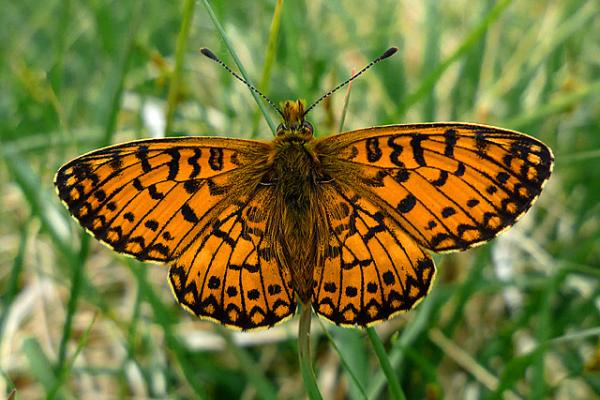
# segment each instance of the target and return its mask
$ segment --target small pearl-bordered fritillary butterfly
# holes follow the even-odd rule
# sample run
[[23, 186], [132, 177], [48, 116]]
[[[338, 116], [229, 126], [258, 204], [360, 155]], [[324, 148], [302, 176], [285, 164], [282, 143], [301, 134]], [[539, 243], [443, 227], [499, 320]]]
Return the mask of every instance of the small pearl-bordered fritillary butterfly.
[[[197, 316], [245, 330], [272, 326], [295, 314], [297, 300], [312, 307], [316, 313], [339, 325], [369, 326], [412, 308], [428, 293], [436, 270], [429, 252], [461, 251], [486, 242], [515, 223], [531, 207], [551, 173], [554, 158], [549, 148], [538, 140], [517, 132], [484, 125], [461, 123], [433, 123], [372, 127], [316, 139], [311, 124], [305, 120], [306, 113], [333, 90], [306, 109], [303, 101], [287, 101], [277, 110], [283, 118], [271, 142], [211, 137], [188, 137], [140, 140], [96, 150], [68, 162], [58, 171], [55, 180], [59, 196], [82, 226], [117, 252], [129, 254], [140, 260], [170, 264], [169, 282], [179, 303]], [[341, 87], [379, 61], [395, 53], [393, 47], [337, 88]], [[201, 52], [229, 69], [205, 48]]]

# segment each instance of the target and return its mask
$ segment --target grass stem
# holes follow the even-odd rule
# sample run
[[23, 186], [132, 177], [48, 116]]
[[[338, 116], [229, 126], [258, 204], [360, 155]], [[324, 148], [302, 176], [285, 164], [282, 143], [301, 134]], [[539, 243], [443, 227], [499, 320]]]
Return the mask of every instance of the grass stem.
[[311, 357], [310, 342], [311, 309], [310, 303], [303, 304], [301, 306], [298, 336], [298, 354], [301, 373], [307, 395], [312, 400], [321, 400], [322, 398], [317, 384], [316, 379], [312, 365]]

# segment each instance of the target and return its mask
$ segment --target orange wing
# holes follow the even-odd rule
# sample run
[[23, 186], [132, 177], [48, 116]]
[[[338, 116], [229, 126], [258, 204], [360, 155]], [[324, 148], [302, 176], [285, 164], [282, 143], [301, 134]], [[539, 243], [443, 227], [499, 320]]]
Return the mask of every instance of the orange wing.
[[[74, 217], [98, 239], [118, 252], [130, 254], [141, 260], [167, 262], [176, 258], [195, 235], [202, 221], [210, 220], [219, 209], [242, 189], [239, 173], [249, 166], [261, 165], [261, 154], [267, 155], [269, 147], [266, 143], [244, 140], [200, 137], [142, 140], [109, 147], [94, 151], [75, 159], [63, 166], [56, 175], [55, 182], [59, 196]], [[245, 173], [246, 180], [255, 176]]]
[[482, 125], [454, 123], [435, 123], [429, 124], [385, 126], [354, 131], [322, 139], [314, 145], [323, 167], [334, 180], [349, 184], [376, 206], [394, 218], [404, 230], [422, 246], [435, 251], [463, 250], [489, 240], [513, 224], [534, 202], [551, 173], [553, 161], [551, 150], [540, 141], [520, 133]]
[[322, 195], [321, 200], [325, 206], [329, 231], [329, 236], [321, 268], [316, 269], [314, 274], [315, 286], [313, 294], [313, 307], [317, 313], [339, 325], [371, 325], [413, 308], [429, 291], [435, 272], [434, 264], [430, 256], [409, 236], [400, 227], [397, 221], [384, 213], [372, 202], [361, 196], [348, 186], [335, 182], [321, 185]]
[[237, 200], [221, 211], [215, 220], [199, 225], [197, 234], [189, 239], [186, 248], [171, 268], [169, 273], [171, 286], [179, 302], [197, 316], [218, 321], [226, 325], [245, 330], [272, 326], [294, 314], [296, 305], [288, 271], [277, 263], [273, 253], [273, 245], [265, 238], [271, 211], [267, 206], [273, 202], [273, 187], [263, 186], [247, 198]]

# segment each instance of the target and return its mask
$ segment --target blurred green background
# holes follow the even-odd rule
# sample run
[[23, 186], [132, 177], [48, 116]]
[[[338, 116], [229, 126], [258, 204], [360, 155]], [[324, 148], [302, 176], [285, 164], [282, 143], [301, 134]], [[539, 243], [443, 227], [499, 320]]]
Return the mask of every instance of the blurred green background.
[[[488, 245], [463, 253], [436, 257], [439, 273], [433, 292], [414, 311], [376, 327], [407, 398], [540, 398], [581, 399], [600, 398], [600, 75], [600, 1], [488, 1], [447, 0], [354, 2], [337, 0], [299, 1], [256, 0], [251, 2], [211, 1], [212, 8], [249, 76], [274, 101], [300, 97], [311, 102], [390, 46], [399, 46], [400, 54], [383, 62], [353, 84], [344, 129], [393, 123], [456, 120], [485, 123], [527, 132], [553, 147], [556, 159], [555, 171], [539, 201], [520, 223]], [[5, 2], [0, 5], [0, 294], [0, 398], [16, 388], [17, 398], [305, 398], [297, 362], [296, 319], [265, 332], [238, 333], [195, 319], [178, 306], [168, 290], [165, 266], [146, 265], [115, 254], [87, 237], [58, 202], [52, 183], [54, 172], [70, 158], [103, 145], [134, 139], [170, 135], [214, 135], [269, 138], [272, 134], [248, 90], [198, 51], [208, 46], [236, 71], [237, 67], [202, 1], [155, 1], [62, 0]], [[389, 398], [386, 381], [364, 332], [314, 322], [312, 331], [315, 369], [323, 397], [333, 399]], [[317, 107], [310, 116], [319, 136], [337, 132], [344, 105], [344, 90]], [[279, 4], [280, 27], [271, 24]]]

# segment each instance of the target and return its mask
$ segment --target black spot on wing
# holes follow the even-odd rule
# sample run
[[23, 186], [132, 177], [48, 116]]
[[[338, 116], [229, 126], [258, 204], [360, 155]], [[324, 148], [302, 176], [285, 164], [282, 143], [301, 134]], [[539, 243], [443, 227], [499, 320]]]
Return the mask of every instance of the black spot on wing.
[[445, 185], [449, 175], [447, 171], [441, 170], [439, 175], [438, 179], [430, 182], [435, 186], [441, 186]]
[[421, 166], [427, 165], [424, 158], [424, 151], [421, 142], [426, 139], [423, 135], [416, 134], [412, 136], [410, 143], [412, 148], [413, 156], [414, 160]]
[[442, 210], [442, 216], [445, 218], [447, 218], [455, 214], [456, 214], [456, 210], [452, 207], [448, 207], [450, 206], [446, 207]]
[[135, 178], [132, 183], [133, 183], [134, 188], [139, 191], [145, 190], [144, 189], [144, 187], [139, 179], [140, 178]]
[[473, 198], [467, 201], [467, 206], [470, 208], [472, 208], [478, 205], [481, 202], [478, 200]]
[[169, 180], [174, 180], [179, 172], [180, 154], [179, 150], [176, 148], [169, 148], [164, 152], [171, 156], [171, 160], [167, 163], [169, 170], [167, 178]]
[[201, 166], [200, 168], [199, 160], [202, 154], [200, 148], [194, 148], [193, 152], [193, 156], [189, 157], [187, 161], [187, 162], [192, 168], [189, 177], [187, 178], [192, 179], [199, 175], [201, 171]]
[[160, 200], [164, 198], [164, 193], [158, 191], [155, 184], [152, 184], [147, 187], [150, 197], [155, 200]]
[[397, 166], [404, 169], [405, 165], [404, 163], [401, 159], [400, 160], [403, 149], [402, 145], [396, 143], [396, 141], [395, 140], [400, 136], [390, 136], [387, 142], [388, 146], [392, 149], [392, 153], [390, 155], [390, 161]]
[[157, 230], [159, 225], [157, 221], [155, 220], [150, 219], [145, 222], [144, 226], [149, 229], [153, 231], [155, 231]]
[[505, 184], [508, 180], [510, 177], [510, 175], [506, 172], [502, 171], [497, 174], [496, 178], [500, 183]]
[[405, 169], [400, 169], [396, 174], [392, 175], [393, 178], [396, 182], [401, 183], [408, 181], [410, 175], [409, 171]]
[[489, 145], [487, 141], [483, 132], [479, 131], [475, 132], [475, 138], [477, 153], [480, 157], [483, 157], [486, 153]]
[[219, 171], [223, 169], [223, 150], [220, 148], [210, 148], [209, 165], [211, 169], [215, 171]]
[[184, 188], [188, 194], [192, 194], [194, 193], [199, 189], [200, 185], [200, 181], [192, 179], [184, 182]]
[[197, 223], [199, 220], [197, 216], [193, 210], [188, 204], [184, 204], [181, 208], [181, 212], [185, 220], [192, 223]]
[[382, 155], [382, 152], [379, 146], [379, 141], [377, 137], [373, 137], [375, 138], [368, 138], [366, 141], [366, 145], [367, 157], [368, 161], [373, 163], [381, 159]]
[[402, 213], [407, 213], [411, 211], [416, 204], [416, 198], [413, 194], [408, 194], [407, 196], [400, 201], [397, 207], [397, 210]]
[[455, 176], [459, 177], [464, 175], [466, 168], [465, 169], [465, 164], [459, 161], [458, 164], [456, 171], [454, 173]]
[[457, 140], [457, 134], [456, 130], [452, 129], [447, 129], [444, 134], [445, 144], [444, 155], [448, 157], [453, 157], [454, 155], [454, 148], [456, 144]]
[[135, 153], [135, 156], [140, 160], [143, 172], [147, 173], [151, 170], [151, 166], [148, 160], [148, 146], [144, 145], [140, 145]]

